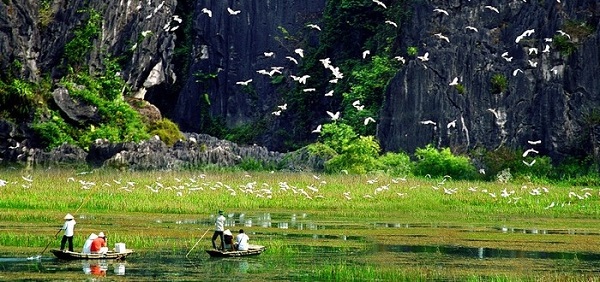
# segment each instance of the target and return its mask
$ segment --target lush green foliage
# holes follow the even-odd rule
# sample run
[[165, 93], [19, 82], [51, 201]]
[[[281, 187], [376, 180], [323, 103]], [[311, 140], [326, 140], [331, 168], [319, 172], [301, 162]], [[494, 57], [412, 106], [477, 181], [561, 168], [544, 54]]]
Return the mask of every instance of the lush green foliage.
[[413, 166], [409, 155], [402, 153], [387, 152], [379, 158], [383, 169], [387, 174], [394, 176], [404, 176], [408, 175], [412, 173]]
[[89, 17], [85, 23], [74, 31], [74, 38], [69, 41], [65, 46], [65, 57], [70, 65], [77, 69], [82, 66], [94, 46], [94, 39], [100, 34], [102, 21], [101, 15], [96, 11], [90, 9], [85, 11]]
[[168, 119], [164, 118], [157, 122], [150, 125], [150, 129], [149, 134], [152, 135], [157, 135], [166, 145], [171, 146], [176, 142], [184, 138], [183, 135], [179, 129], [178, 125]]
[[507, 78], [503, 74], [497, 73], [492, 76], [491, 80], [491, 84], [492, 88], [491, 90], [493, 94], [498, 94], [503, 92], [507, 90], [508, 86], [508, 82]]
[[415, 165], [414, 174], [422, 176], [429, 175], [432, 177], [438, 177], [448, 175], [455, 179], [473, 179], [476, 174], [475, 167], [471, 164], [470, 159], [464, 156], [457, 156], [453, 155], [449, 148], [437, 149], [430, 145], [424, 148], [418, 148], [415, 153], [417, 160]]

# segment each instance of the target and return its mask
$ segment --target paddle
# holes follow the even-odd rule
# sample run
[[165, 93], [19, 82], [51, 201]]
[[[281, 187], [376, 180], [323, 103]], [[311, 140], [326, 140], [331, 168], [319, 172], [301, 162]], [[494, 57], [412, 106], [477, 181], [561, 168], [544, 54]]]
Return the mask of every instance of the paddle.
[[198, 244], [208, 232], [211, 228], [208, 228], [201, 237], [196, 243], [190, 250], [186, 255], [186, 259], [188, 256], [191, 252]]
[[[90, 193], [82, 202], [80, 206], [78, 208], [74, 213], [75, 215], [83, 206], [83, 205], [92, 194]], [[49, 246], [53, 241], [51, 240], [46, 246], [42, 252], [41, 252], [39, 256], [43, 255], [43, 253], [47, 250]], [[62, 230], [62, 228], [57, 231], [58, 232], [54, 235], [55, 239], [56, 237]]]

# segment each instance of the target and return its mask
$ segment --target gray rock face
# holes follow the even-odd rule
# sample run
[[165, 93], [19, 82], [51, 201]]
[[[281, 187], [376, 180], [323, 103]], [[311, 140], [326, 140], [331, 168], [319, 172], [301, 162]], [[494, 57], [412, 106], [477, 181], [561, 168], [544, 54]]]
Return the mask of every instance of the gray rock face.
[[72, 120], [76, 122], [85, 122], [89, 121], [98, 122], [100, 118], [96, 107], [87, 104], [81, 101], [74, 99], [69, 94], [67, 89], [63, 88], [58, 88], [53, 91], [52, 95], [55, 102], [60, 109]]
[[[575, 147], [582, 147], [581, 135], [585, 128], [585, 114], [600, 107], [600, 18], [597, 1], [573, 0], [560, 4], [555, 1], [536, 2], [510, 1], [496, 2], [499, 13], [486, 8], [478, 1], [427, 1], [414, 3], [412, 22], [400, 40], [402, 51], [411, 46], [418, 47], [420, 57], [429, 52], [429, 61], [407, 56], [407, 64], [391, 81], [387, 89], [377, 136], [384, 150], [389, 151], [403, 150], [411, 152], [428, 144], [461, 149], [480, 147], [492, 149], [502, 146], [525, 149], [532, 146], [526, 141], [541, 140], [541, 144], [535, 146], [540, 152], [556, 157], [571, 153]], [[571, 22], [571, 40], [577, 47], [571, 55], [562, 54], [557, 48], [556, 42], [547, 42], [562, 29], [566, 30]], [[492, 77], [497, 74], [507, 78], [507, 87], [500, 93], [492, 93]], [[593, 34], [576, 34], [573, 23], [584, 23], [594, 28]], [[464, 89], [462, 94], [456, 86], [448, 85], [456, 77]], [[433, 12], [434, 8], [444, 8], [450, 16]], [[436, 37], [437, 32], [448, 37], [449, 42]], [[527, 36], [521, 36], [527, 30], [535, 31]], [[476, 27], [478, 31], [465, 28], [468, 26]]]
[[[182, 130], [197, 132], [203, 122], [199, 113], [206, 106], [210, 116], [223, 120], [227, 126], [232, 127], [255, 122], [261, 118], [269, 117], [282, 98], [275, 90], [276, 85], [272, 84], [272, 77], [257, 73], [258, 70], [272, 71], [272, 67], [283, 67], [282, 73], [287, 74], [296, 70], [296, 65], [285, 56], [291, 56], [299, 61], [303, 59], [293, 51], [297, 48], [304, 48], [307, 42], [297, 42], [289, 38], [296, 36], [298, 40], [311, 35], [318, 36], [317, 32], [307, 27], [308, 23], [318, 23], [321, 19], [325, 1], [321, 0], [291, 1], [281, 0], [271, 1], [236, 1], [232, 3], [225, 1], [197, 2], [193, 30], [195, 37], [189, 77], [179, 97], [176, 107], [174, 120], [179, 124]], [[247, 88], [235, 82], [253, 79]], [[230, 15], [226, 8], [241, 11], [236, 15]], [[201, 11], [206, 8], [211, 11], [212, 17]], [[209, 75], [216, 75], [216, 78], [205, 78]]]
[[38, 81], [43, 73], [53, 73], [54, 79], [64, 75], [63, 71], [56, 67], [60, 65], [65, 44], [73, 38], [75, 29], [87, 21], [87, 13], [80, 11], [93, 10], [99, 13], [102, 18], [101, 35], [92, 42], [94, 48], [88, 59], [91, 70], [101, 67], [105, 53], [127, 56], [126, 64], [122, 72], [123, 77], [142, 98], [147, 88], [165, 82], [172, 82], [175, 78], [173, 74], [170, 59], [174, 46], [174, 34], [170, 31], [176, 23], [173, 19], [173, 11], [177, 0], [153, 1], [149, 6], [147, 1], [90, 1], [80, 0], [70, 1], [62, 0], [50, 1], [49, 7], [42, 7], [41, 1], [11, 0], [13, 1], [0, 1], [0, 69], [9, 69], [17, 61], [21, 66], [16, 75], [30, 81]]

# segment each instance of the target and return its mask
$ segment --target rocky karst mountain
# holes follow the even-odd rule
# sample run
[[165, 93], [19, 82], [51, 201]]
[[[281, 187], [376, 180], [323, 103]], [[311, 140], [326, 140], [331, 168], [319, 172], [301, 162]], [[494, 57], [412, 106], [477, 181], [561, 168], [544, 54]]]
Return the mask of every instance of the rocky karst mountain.
[[[407, 21], [382, 17], [380, 21], [397, 20], [399, 26], [390, 48], [394, 55], [403, 57], [405, 62], [388, 85], [378, 119], [377, 137], [386, 151], [410, 150], [430, 144], [467, 150], [479, 147], [490, 149], [506, 146], [513, 148], [532, 147], [527, 141], [542, 141], [534, 147], [545, 154], [560, 157], [590, 148], [599, 154], [600, 131], [597, 117], [600, 106], [600, 3], [589, 0], [549, 1], [464, 1], [460, 0], [402, 1], [383, 1], [389, 10], [398, 4], [408, 14]], [[220, 125], [224, 128], [246, 127], [259, 132], [253, 141], [263, 146], [285, 150], [291, 136], [310, 136], [310, 134], [285, 134], [307, 129], [294, 127], [298, 120], [275, 117], [272, 112], [287, 101], [279, 80], [256, 72], [282, 66], [285, 76], [299, 72], [302, 64], [296, 65], [286, 55], [302, 60], [294, 50], [300, 48], [315, 50], [323, 39], [309, 24], [323, 24], [336, 16], [324, 14], [328, 2], [324, 0], [291, 1], [283, 0], [259, 1], [83, 1], [40, 1], [6, 0], [0, 2], [0, 68], [14, 71], [17, 61], [19, 78], [35, 82], [48, 75], [58, 80], [67, 71], [60, 67], [65, 45], [73, 36], [73, 29], [86, 20], [83, 10], [92, 8], [102, 16], [102, 34], [91, 43], [92, 51], [85, 60], [91, 68], [100, 68], [107, 53], [120, 58], [121, 73], [136, 98], [151, 101], [168, 117], [177, 122], [183, 131], [203, 131], [209, 126]], [[21, 153], [8, 148], [35, 138], [25, 124], [4, 123], [0, 135], [0, 157], [12, 160]], [[318, 104], [311, 108], [319, 122], [329, 122], [325, 111], [340, 109], [339, 100], [336, 104]], [[377, 10], [381, 16], [386, 10], [380, 5], [365, 0], [345, 2], [339, 5], [355, 5], [366, 11]], [[330, 48], [335, 53], [347, 52], [334, 44]], [[236, 82], [250, 80], [251, 84], [245, 87]], [[356, 31], [350, 29], [340, 32], [349, 35]], [[176, 56], [188, 59], [174, 62]], [[456, 85], [448, 85], [457, 77]], [[364, 50], [354, 50], [357, 55]]]

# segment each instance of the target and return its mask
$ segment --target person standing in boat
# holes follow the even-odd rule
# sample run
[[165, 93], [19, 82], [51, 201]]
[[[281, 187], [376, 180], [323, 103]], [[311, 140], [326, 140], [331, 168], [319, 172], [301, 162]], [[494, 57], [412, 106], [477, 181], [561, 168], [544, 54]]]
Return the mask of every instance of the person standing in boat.
[[245, 234], [243, 229], [241, 229], [240, 228], [239, 233], [236, 237], [236, 248], [234, 249], [241, 251], [247, 251], [249, 247], [248, 240], [249, 242], [249, 238], [248, 235]]
[[74, 227], [76, 223], [73, 216], [71, 214], [67, 214], [64, 218], [65, 222], [63, 226], [60, 230], [64, 230], [64, 234], [61, 241], [61, 245], [60, 250], [64, 252], [65, 246], [65, 245], [68, 241], [68, 251], [73, 252], [73, 245]]
[[214, 249], [217, 249], [215, 242], [218, 236], [220, 238], [221, 242], [221, 250], [223, 250], [225, 245], [224, 238], [224, 228], [226, 219], [223, 215], [224, 212], [221, 210], [219, 210], [218, 213], [219, 214], [215, 221], [215, 229], [214, 233], [212, 237], [212, 244]]

